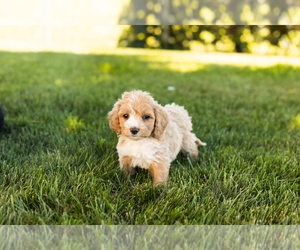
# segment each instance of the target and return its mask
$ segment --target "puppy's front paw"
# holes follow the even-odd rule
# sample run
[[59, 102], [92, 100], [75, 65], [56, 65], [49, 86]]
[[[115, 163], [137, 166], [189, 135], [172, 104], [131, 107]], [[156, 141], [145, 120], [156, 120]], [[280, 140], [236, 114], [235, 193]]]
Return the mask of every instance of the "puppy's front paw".
[[168, 181], [169, 173], [169, 165], [167, 162], [163, 163], [163, 162], [159, 164], [155, 163], [151, 163], [150, 166], [150, 170], [152, 174], [153, 178], [153, 185], [156, 187], [162, 185], [166, 185]]

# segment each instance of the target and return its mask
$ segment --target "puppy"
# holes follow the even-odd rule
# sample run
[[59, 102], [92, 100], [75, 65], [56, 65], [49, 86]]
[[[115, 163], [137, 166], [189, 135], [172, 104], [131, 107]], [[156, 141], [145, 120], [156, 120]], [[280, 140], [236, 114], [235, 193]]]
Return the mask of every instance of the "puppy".
[[153, 176], [155, 186], [166, 183], [168, 179], [170, 164], [176, 157], [180, 150], [188, 157], [196, 160], [198, 153], [197, 145], [207, 145], [202, 142], [191, 132], [192, 128], [191, 119], [184, 108], [173, 103], [163, 107], [156, 102], [147, 92], [137, 91], [123, 93], [121, 101], [120, 98], [114, 105], [113, 109], [108, 113], [110, 128], [116, 132], [119, 138], [117, 148], [121, 169], [127, 173], [134, 174], [136, 166], [150, 170]]

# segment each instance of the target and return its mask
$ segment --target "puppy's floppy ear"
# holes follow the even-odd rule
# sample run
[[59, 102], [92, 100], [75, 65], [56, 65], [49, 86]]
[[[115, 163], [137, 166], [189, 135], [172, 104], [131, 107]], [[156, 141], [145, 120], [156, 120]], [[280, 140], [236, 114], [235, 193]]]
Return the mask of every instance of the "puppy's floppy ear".
[[116, 131], [117, 135], [120, 135], [121, 133], [121, 128], [119, 123], [119, 119], [118, 115], [120, 107], [121, 107], [121, 103], [119, 102], [117, 102], [114, 106], [114, 107], [108, 114], [109, 121], [109, 125], [112, 130]]
[[158, 139], [161, 137], [169, 121], [169, 117], [167, 113], [162, 107], [158, 106], [157, 105], [154, 109], [155, 117], [155, 122], [154, 129], [152, 133], [153, 137], [154, 137]]

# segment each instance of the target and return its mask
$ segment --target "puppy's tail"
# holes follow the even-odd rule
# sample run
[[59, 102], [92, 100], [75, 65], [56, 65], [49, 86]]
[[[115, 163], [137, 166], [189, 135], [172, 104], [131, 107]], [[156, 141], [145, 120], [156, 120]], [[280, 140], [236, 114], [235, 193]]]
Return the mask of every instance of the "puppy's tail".
[[206, 143], [202, 142], [201, 140], [197, 138], [195, 142], [197, 146], [201, 145], [202, 146], [206, 146]]

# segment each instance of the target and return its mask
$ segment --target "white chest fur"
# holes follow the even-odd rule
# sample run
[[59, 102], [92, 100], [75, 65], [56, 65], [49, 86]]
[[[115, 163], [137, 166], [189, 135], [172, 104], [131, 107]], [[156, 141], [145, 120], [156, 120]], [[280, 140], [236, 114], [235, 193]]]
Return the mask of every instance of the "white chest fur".
[[119, 142], [117, 146], [118, 153], [120, 158], [127, 156], [131, 157], [133, 166], [138, 166], [141, 168], [148, 169], [149, 167], [149, 163], [153, 162], [154, 161], [158, 161], [157, 156], [160, 150], [160, 147], [156, 139], [152, 138], [146, 138], [139, 140], [133, 140], [126, 138], [119, 138]]

